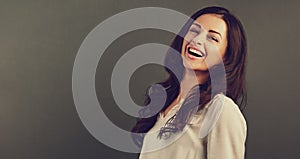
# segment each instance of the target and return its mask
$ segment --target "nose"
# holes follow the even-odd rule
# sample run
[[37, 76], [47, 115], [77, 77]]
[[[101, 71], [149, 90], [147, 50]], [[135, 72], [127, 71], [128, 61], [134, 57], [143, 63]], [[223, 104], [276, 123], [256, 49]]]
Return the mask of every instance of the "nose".
[[200, 33], [192, 39], [192, 42], [197, 45], [203, 45], [205, 41], [206, 35], [206, 34], [202, 32], [203, 33]]

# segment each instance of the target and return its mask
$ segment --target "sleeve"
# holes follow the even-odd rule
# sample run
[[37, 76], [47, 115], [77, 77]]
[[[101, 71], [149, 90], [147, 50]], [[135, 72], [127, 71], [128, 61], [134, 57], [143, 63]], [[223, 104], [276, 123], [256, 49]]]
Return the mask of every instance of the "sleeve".
[[207, 159], [244, 159], [245, 149], [245, 145], [247, 132], [247, 128], [245, 119], [240, 111], [238, 107], [231, 99], [223, 100], [224, 103], [221, 110], [218, 119], [209, 133], [207, 137]]

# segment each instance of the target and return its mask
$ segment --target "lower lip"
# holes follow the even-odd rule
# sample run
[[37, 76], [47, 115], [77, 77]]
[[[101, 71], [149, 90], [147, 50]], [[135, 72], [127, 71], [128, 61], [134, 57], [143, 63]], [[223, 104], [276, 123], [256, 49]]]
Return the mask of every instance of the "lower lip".
[[196, 57], [192, 55], [187, 52], [186, 53], [188, 58], [192, 60], [197, 60], [202, 58], [200, 57]]

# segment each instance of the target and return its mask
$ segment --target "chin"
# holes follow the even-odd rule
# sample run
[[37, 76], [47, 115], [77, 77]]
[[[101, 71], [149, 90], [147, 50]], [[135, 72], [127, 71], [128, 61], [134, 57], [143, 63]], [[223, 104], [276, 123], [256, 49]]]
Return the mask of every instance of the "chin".
[[190, 70], [201, 72], [208, 72], [208, 68], [205, 66], [196, 66], [184, 64], [185, 69]]

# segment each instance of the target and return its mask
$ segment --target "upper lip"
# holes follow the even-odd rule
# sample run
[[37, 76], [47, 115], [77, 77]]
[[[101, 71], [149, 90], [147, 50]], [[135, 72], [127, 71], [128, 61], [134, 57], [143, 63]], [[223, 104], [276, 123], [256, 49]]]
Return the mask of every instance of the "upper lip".
[[192, 45], [188, 45], [186, 49], [187, 50], [189, 49], [187, 48], [192, 48], [202, 53], [204, 57], [205, 56], [206, 56], [205, 52], [195, 46]]

